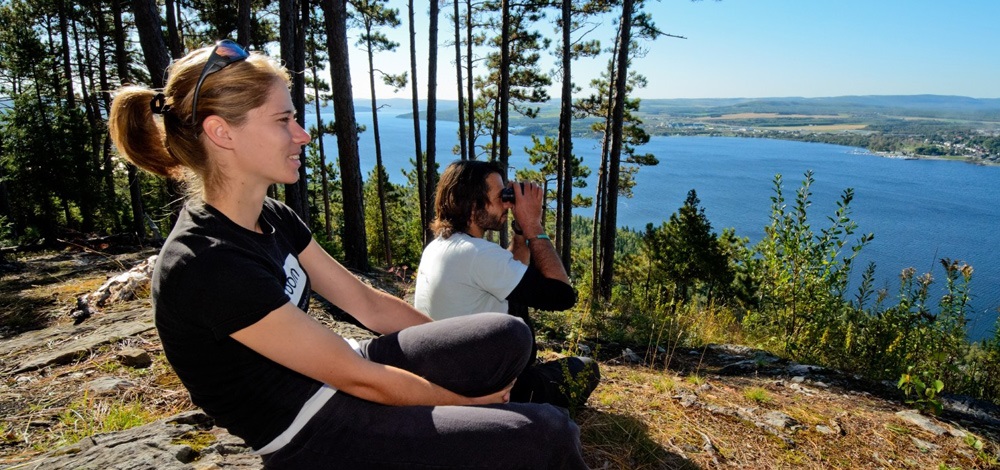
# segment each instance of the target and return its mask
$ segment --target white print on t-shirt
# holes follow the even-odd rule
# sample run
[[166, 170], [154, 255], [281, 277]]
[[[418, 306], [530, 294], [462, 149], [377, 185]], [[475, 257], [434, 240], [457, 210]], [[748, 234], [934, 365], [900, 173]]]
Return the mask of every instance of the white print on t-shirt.
[[286, 276], [285, 287], [285, 291], [293, 305], [298, 305], [304, 291], [306, 283], [306, 276], [297, 259], [297, 258], [290, 254], [286, 258], [284, 265], [284, 269]]

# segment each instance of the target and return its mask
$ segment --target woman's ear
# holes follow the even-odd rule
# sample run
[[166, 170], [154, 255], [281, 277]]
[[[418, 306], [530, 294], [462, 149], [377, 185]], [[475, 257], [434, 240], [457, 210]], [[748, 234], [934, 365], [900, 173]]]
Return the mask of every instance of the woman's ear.
[[223, 119], [216, 115], [211, 115], [202, 122], [203, 133], [212, 143], [221, 148], [230, 149], [234, 149], [234, 143], [230, 125]]

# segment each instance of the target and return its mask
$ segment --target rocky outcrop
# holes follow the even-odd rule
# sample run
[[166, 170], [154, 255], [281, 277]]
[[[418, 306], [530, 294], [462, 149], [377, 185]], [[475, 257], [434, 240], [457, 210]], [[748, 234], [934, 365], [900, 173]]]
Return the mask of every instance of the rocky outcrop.
[[214, 426], [212, 419], [199, 411], [191, 411], [146, 425], [118, 432], [94, 435], [72, 445], [58, 449], [34, 460], [4, 468], [9, 469], [41, 469], [70, 468], [84, 470], [153, 470], [257, 469], [261, 467], [261, 458], [253, 455], [243, 441]]

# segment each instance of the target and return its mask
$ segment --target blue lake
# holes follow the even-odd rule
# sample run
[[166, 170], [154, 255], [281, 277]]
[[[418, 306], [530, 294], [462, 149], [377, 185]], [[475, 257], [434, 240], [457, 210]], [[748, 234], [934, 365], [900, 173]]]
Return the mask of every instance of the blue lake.
[[[633, 199], [619, 199], [618, 225], [641, 229], [648, 223], [660, 224], [682, 205], [689, 189], [695, 189], [715, 232], [733, 226], [737, 234], [758, 242], [768, 222], [775, 174], [782, 174], [785, 199], [791, 205], [807, 170], [815, 172], [809, 219], [815, 233], [828, 226], [842, 192], [852, 187], [856, 194], [851, 206], [859, 233], [874, 233], [875, 239], [862, 250], [853, 277], [856, 284], [869, 261], [877, 262], [877, 288], [887, 288], [892, 300], [898, 291], [900, 270], [913, 266], [920, 273], [930, 272], [940, 288], [945, 274], [938, 260], [944, 258], [963, 261], [974, 267], [971, 290], [970, 338], [977, 339], [992, 335], [1000, 298], [1000, 167], [986, 167], [950, 161], [890, 159], [869, 154], [862, 149], [842, 146], [763, 139], [708, 137], [655, 137], [638, 152], [653, 153], [661, 164], [639, 170]], [[392, 182], [405, 183], [403, 173], [413, 156], [412, 120], [394, 117], [405, 111], [388, 109], [379, 113], [383, 160]], [[599, 140], [576, 138], [573, 151], [594, 171], [588, 187], [577, 191], [592, 197], [599, 159]], [[437, 161], [443, 166], [457, 158], [450, 151], [457, 142], [456, 122], [438, 122]], [[360, 157], [364, 177], [374, 168], [375, 158], [370, 113], [358, 112], [358, 122], [369, 129], [360, 136]], [[532, 144], [529, 136], [510, 136], [511, 166], [517, 169], [530, 166], [524, 148]], [[335, 137], [327, 136], [326, 149], [335, 149]], [[580, 215], [593, 216], [592, 209], [583, 209]], [[332, 120], [332, 114], [324, 114], [324, 120]], [[936, 304], [939, 294], [930, 299]]]

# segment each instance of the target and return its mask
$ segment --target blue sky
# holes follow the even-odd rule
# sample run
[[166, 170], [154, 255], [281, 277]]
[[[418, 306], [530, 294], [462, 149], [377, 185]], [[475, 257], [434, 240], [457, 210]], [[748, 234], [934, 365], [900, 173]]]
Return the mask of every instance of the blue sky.
[[[642, 98], [693, 98], [940, 94], [1000, 99], [1000, 0], [966, 0], [955, 2], [936, 0], [686, 0], [648, 1], [646, 9], [661, 30], [687, 39], [661, 38], [647, 45], [647, 56], [633, 62], [633, 68], [648, 77], [650, 86], [635, 93]], [[438, 99], [455, 99], [454, 48], [443, 44], [451, 36], [450, 2], [442, 5], [440, 44]], [[402, 44], [398, 53], [381, 53], [375, 66], [394, 73], [409, 69], [407, 27], [405, 23], [389, 35]], [[417, 51], [421, 68], [418, 87], [421, 98], [426, 94], [427, 13], [426, 3], [417, 1]], [[360, 49], [351, 49], [354, 96], [369, 97], [366, 58]], [[585, 87], [607, 60], [574, 62], [574, 82]], [[614, 41], [610, 18], [593, 34], [607, 47]], [[395, 94], [385, 88], [377, 90], [379, 98], [410, 97], [408, 89]], [[405, 1], [389, 0], [405, 19]], [[551, 21], [538, 27], [545, 34], [554, 34]], [[553, 58], [546, 56], [543, 70], [551, 71]]]

